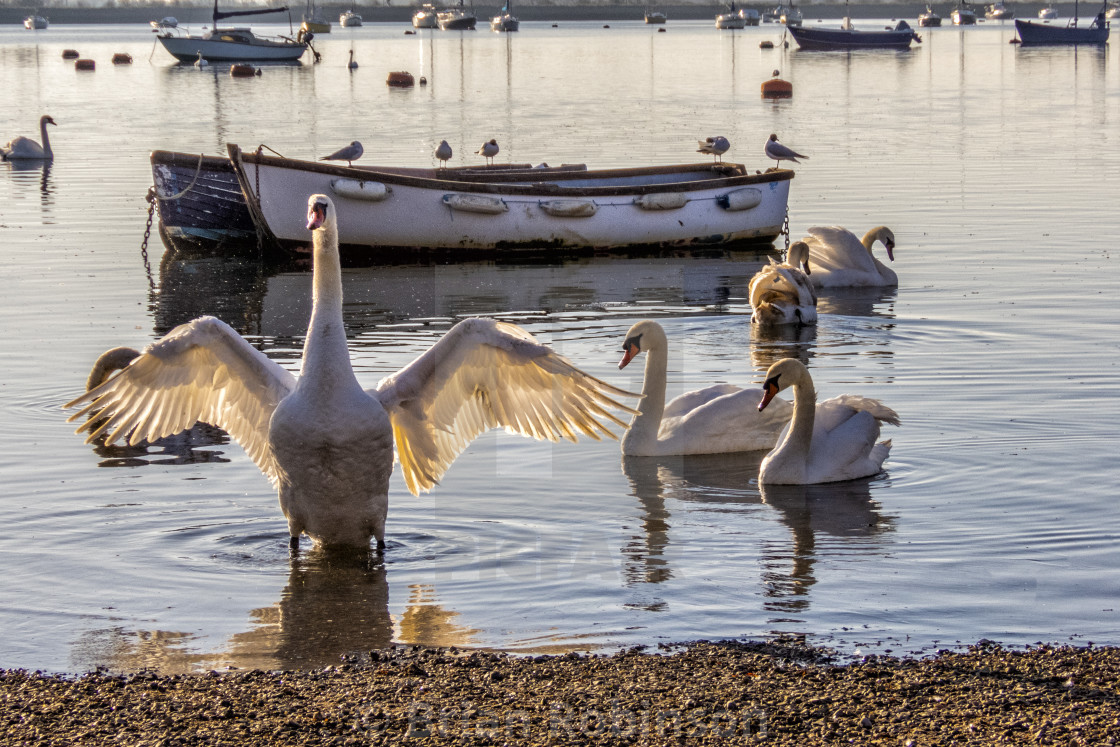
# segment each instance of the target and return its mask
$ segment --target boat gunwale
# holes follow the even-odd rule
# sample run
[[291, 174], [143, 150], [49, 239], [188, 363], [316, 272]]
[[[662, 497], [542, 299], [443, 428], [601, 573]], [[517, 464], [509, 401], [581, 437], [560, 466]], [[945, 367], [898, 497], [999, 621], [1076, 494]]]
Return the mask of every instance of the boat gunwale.
[[647, 194], [729, 188], [792, 180], [795, 172], [788, 169], [779, 169], [751, 175], [742, 164], [723, 163], [722, 171], [738, 170], [742, 173], [721, 176], [715, 175], [710, 179], [623, 185], [565, 187], [557, 182], [578, 180], [631, 178], [708, 170], [717, 175], [721, 166], [707, 163], [662, 166], [613, 168], [590, 170], [559, 170], [550, 172], [540, 169], [495, 171], [498, 177], [523, 177], [505, 181], [495, 181], [491, 174], [478, 174], [466, 179], [449, 179], [436, 176], [431, 177], [366, 167], [350, 167], [241, 151], [236, 144], [227, 146], [231, 160], [239, 159], [257, 166], [296, 170], [367, 181], [376, 181], [430, 190], [550, 197], [558, 195], [591, 197]]

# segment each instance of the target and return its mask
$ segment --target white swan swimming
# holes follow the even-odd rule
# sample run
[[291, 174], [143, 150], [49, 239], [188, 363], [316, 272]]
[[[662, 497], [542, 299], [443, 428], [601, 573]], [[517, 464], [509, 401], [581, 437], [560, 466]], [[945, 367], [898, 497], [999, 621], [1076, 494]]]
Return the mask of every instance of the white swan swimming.
[[759, 412], [762, 393], [759, 389], [743, 389], [730, 384], [719, 384], [682, 394], [665, 405], [668, 352], [667, 340], [663, 327], [655, 321], [645, 320], [634, 324], [627, 333], [623, 346], [624, 356], [619, 364], [620, 370], [641, 352], [647, 352], [640, 412], [634, 416], [621, 444], [622, 454], [634, 456], [656, 456], [721, 453], [762, 450], [772, 448], [790, 416], [792, 405], [780, 399], [770, 404], [774, 411]]
[[761, 462], [758, 482], [773, 484], [816, 484], [854, 479], [878, 474], [890, 451], [891, 441], [875, 443], [880, 434], [880, 422], [900, 425], [897, 413], [877, 400], [854, 395], [843, 395], [818, 403], [812, 380], [807, 368], [799, 360], [787, 358], [775, 363], [769, 368], [759, 409], [764, 410], [781, 390], [793, 387], [793, 416], [780, 442]]
[[815, 324], [817, 320], [817, 298], [810, 279], [809, 248], [804, 242], [797, 241], [790, 245], [785, 263], [777, 263], [770, 257], [770, 264], [759, 271], [749, 283], [748, 296], [752, 311], [752, 323], [773, 326], [787, 324]]
[[353, 70], [358, 68], [358, 63], [354, 59], [354, 50], [350, 48], [349, 52], [349, 56], [348, 69]]
[[176, 327], [115, 376], [65, 406], [88, 402], [70, 421], [96, 411], [100, 415], [77, 429], [90, 431], [87, 443], [104, 436], [106, 445], [125, 437], [132, 444], [178, 432], [201, 420], [225, 429], [278, 489], [280, 505], [287, 519], [293, 549], [303, 531], [323, 545], [368, 547], [371, 535], [383, 549], [389, 479], [394, 465], [394, 441], [406, 484], [414, 494], [431, 489], [472, 439], [493, 426], [544, 440], [614, 437], [607, 424], [626, 425], [608, 411], [611, 407], [634, 413], [611, 396], [634, 396], [584, 373], [517, 326], [488, 319], [467, 319], [452, 328], [424, 354], [368, 391], [359, 386], [351, 364], [342, 311], [342, 284], [335, 207], [328, 197], [314, 194], [309, 201], [309, 228], [313, 229], [313, 307], [299, 379], [252, 346], [221, 320], [206, 316]]
[[0, 149], [0, 160], [10, 161], [19, 160], [53, 160], [53, 152], [50, 145], [47, 129], [47, 125], [57, 125], [50, 115], [43, 115], [40, 119], [40, 128], [42, 144], [23, 136], [17, 136]]
[[193, 65], [200, 68], [209, 66], [209, 62], [205, 59], [201, 50], [198, 50], [198, 57]]
[[872, 248], [876, 241], [882, 242], [886, 248], [888, 257], [892, 262], [895, 239], [893, 232], [885, 226], [878, 226], [867, 232], [862, 239], [843, 227], [833, 226], [829, 227], [810, 227], [808, 236], [803, 239], [809, 247], [809, 256], [813, 271], [810, 279], [816, 288], [898, 286], [897, 274], [873, 255]]

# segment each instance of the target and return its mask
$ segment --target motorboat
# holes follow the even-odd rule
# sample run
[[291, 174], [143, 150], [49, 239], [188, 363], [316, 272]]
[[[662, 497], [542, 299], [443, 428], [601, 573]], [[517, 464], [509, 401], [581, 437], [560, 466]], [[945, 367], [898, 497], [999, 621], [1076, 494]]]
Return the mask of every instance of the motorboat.
[[499, 32], [513, 32], [519, 30], [519, 19], [512, 14], [511, 5], [511, 0], [506, 0], [505, 5], [500, 9], [499, 13], [490, 19], [490, 27], [492, 31]]
[[849, 18], [845, 17], [840, 29], [794, 26], [788, 29], [801, 50], [891, 49], [900, 50], [909, 49], [913, 40], [921, 44], [921, 39], [913, 30], [905, 20], [900, 20], [894, 29], [886, 30], [863, 31], [853, 28]]
[[218, 22], [226, 18], [287, 11], [288, 7], [237, 11], [219, 11], [215, 0], [212, 28], [200, 35], [185, 34], [180, 28], [162, 29], [156, 38], [171, 55], [182, 62], [194, 62], [200, 57], [210, 62], [290, 62], [298, 60], [310, 47], [310, 38], [301, 32], [297, 38], [283, 37], [264, 37], [256, 35], [248, 27], [219, 27]]
[[1054, 9], [1052, 3], [1038, 10], [1038, 18], [1042, 20], [1051, 20], [1057, 18], [1057, 11]]
[[958, 1], [957, 6], [951, 11], [951, 17], [953, 24], [958, 26], [965, 25], [975, 25], [977, 18], [975, 11], [966, 3]]
[[450, 168], [363, 167], [269, 156], [259, 151], [246, 153], [231, 143], [227, 159], [163, 151], [152, 153], [153, 177], [163, 236], [201, 242], [254, 238], [271, 248], [289, 249], [309, 243], [305, 217], [307, 194], [330, 194], [338, 212], [341, 245], [354, 254], [391, 250], [436, 251], [465, 256], [471, 253], [531, 251], [545, 254], [572, 250], [766, 245], [781, 233], [794, 171], [779, 168], [759, 173], [740, 164], [711, 162], [594, 170], [580, 164], [549, 167], [514, 164]]
[[459, 0], [458, 5], [438, 11], [437, 16], [438, 28], [442, 30], [475, 30], [477, 20], [473, 10], [467, 10], [463, 4], [463, 0]]
[[356, 13], [351, 9], [341, 14], [339, 22], [341, 27], [345, 27], [350, 28], [355, 27], [359, 27], [363, 25], [363, 20], [362, 16]]
[[1107, 43], [1110, 32], [1109, 24], [1103, 7], [1088, 25], [1079, 25], [1078, 5], [1075, 1], [1073, 17], [1065, 27], [1016, 19], [1015, 24], [1022, 45], [1099, 45]]
[[1014, 12], [1006, 7], [1002, 1], [998, 0], [987, 6], [985, 13], [985, 17], [989, 20], [1010, 20], [1014, 18]]
[[157, 31], [163, 29], [172, 29], [178, 27], [178, 21], [176, 17], [172, 16], [167, 16], [159, 20], [150, 21], [150, 24], [153, 29]]
[[791, 3], [789, 6], [783, 6], [779, 21], [784, 25], [789, 26], [801, 26], [803, 22], [803, 13]]
[[932, 6], [927, 4], [925, 12], [919, 15], [918, 20], [919, 26], [924, 27], [940, 27], [942, 22], [941, 18], [932, 8]]
[[719, 29], [742, 29], [748, 26], [758, 26], [760, 22], [760, 15], [757, 10], [751, 9], [737, 8], [734, 2], [732, 2], [727, 13], [718, 14], [715, 18], [715, 26]]
[[412, 15], [412, 24], [414, 28], [438, 28], [438, 11], [435, 6], [429, 3], [425, 3]]
[[45, 17], [38, 15], [31, 15], [24, 19], [23, 24], [26, 30], [43, 30], [48, 28], [49, 22]]
[[647, 24], [665, 24], [667, 20], [666, 14], [661, 11], [656, 11], [646, 10], [644, 13], [644, 22]]
[[318, 7], [313, 0], [308, 0], [306, 8], [303, 14], [300, 30], [304, 36], [308, 33], [319, 34], [330, 33], [331, 29], [331, 25], [321, 8]]

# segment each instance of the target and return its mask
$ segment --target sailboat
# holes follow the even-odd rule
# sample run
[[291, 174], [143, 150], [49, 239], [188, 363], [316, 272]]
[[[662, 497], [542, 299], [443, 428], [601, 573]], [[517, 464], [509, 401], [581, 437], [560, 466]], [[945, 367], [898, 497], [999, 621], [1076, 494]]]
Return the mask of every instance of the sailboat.
[[457, 6], [448, 8], [441, 10], [437, 13], [437, 21], [438, 27], [442, 30], [473, 30], [476, 26], [476, 17], [473, 11], [473, 6], [470, 11], [466, 10], [463, 5], [463, 0], [459, 0]]
[[302, 38], [298, 40], [287, 37], [274, 38], [257, 36], [247, 27], [219, 27], [218, 22], [226, 18], [288, 11], [288, 7], [238, 11], [219, 11], [215, 0], [212, 28], [201, 35], [182, 34], [179, 28], [165, 29], [156, 37], [168, 52], [182, 62], [195, 62], [200, 56], [210, 62], [296, 61], [310, 46], [309, 42]]
[[1061, 44], [1066, 45], [1091, 44], [1106, 44], [1109, 37], [1109, 23], [1106, 17], [1106, 4], [1103, 4], [1093, 21], [1087, 26], [1078, 26], [1078, 2], [1075, 0], [1074, 15], [1067, 26], [1062, 27], [1015, 19], [1016, 30], [1023, 45]]
[[511, 5], [511, 0], [506, 0], [505, 4], [501, 9], [498, 14], [491, 18], [490, 25], [492, 31], [501, 32], [511, 32], [519, 30], [519, 19], [512, 14]]
[[300, 29], [303, 34], [310, 32], [315, 34], [330, 33], [331, 29], [331, 25], [321, 10], [315, 3], [314, 0], [307, 0], [307, 6], [303, 15], [302, 23]]

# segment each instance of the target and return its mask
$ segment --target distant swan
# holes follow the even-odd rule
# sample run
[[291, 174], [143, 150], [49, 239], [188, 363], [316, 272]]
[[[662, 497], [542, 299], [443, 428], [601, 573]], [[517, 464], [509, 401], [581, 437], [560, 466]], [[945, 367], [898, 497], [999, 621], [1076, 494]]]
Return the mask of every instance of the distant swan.
[[201, 68], [202, 67], [207, 67], [210, 63], [205, 59], [201, 50], [198, 50], [198, 57], [194, 63], [193, 62], [194, 66]]
[[634, 416], [621, 444], [622, 454], [634, 456], [656, 456], [754, 451], [772, 448], [790, 415], [791, 405], [778, 398], [764, 414], [758, 408], [763, 393], [756, 388], [743, 389], [730, 384], [719, 384], [682, 394], [665, 405], [668, 350], [667, 340], [663, 327], [655, 321], [645, 320], [634, 325], [628, 330], [623, 346], [624, 356], [618, 367], [623, 368], [643, 350], [647, 355], [640, 412]]
[[389, 482], [396, 451], [407, 486], [414, 494], [431, 489], [470, 442], [487, 429], [498, 427], [539, 439], [576, 441], [578, 435], [614, 437], [607, 424], [625, 425], [608, 409], [631, 411], [611, 396], [634, 396], [584, 373], [517, 326], [488, 319], [468, 319], [454, 326], [424, 354], [368, 391], [360, 387], [351, 364], [343, 315], [342, 283], [335, 207], [328, 197], [314, 194], [309, 200], [308, 225], [313, 231], [313, 308], [298, 379], [217, 319], [205, 316], [175, 328], [115, 376], [65, 406], [88, 402], [70, 421], [98, 411], [99, 417], [77, 429], [90, 431], [87, 443], [105, 435], [106, 445], [125, 437], [132, 444], [178, 432], [201, 420], [227, 430], [277, 488], [294, 549], [304, 531], [320, 544], [369, 548], [371, 535], [383, 549]]
[[42, 141], [42, 145], [24, 136], [17, 136], [0, 149], [0, 160], [10, 161], [15, 160], [42, 160], [53, 161], [53, 156], [46, 125], [57, 125], [50, 115], [43, 115], [40, 119], [40, 129]]
[[358, 63], [354, 59], [354, 50], [350, 48], [349, 52], [349, 56], [348, 69], [353, 70], [358, 68]]
[[817, 320], [817, 298], [810, 280], [809, 247], [803, 242], [797, 241], [789, 247], [786, 262], [778, 263], [771, 258], [770, 263], [757, 273], [750, 282], [748, 290], [749, 302], [752, 309], [752, 322], [768, 326], [787, 324], [815, 324]]
[[843, 395], [818, 403], [812, 380], [807, 368], [799, 360], [787, 358], [773, 364], [768, 370], [760, 410], [766, 409], [779, 391], [792, 387], [794, 401], [792, 419], [780, 442], [761, 462], [758, 482], [772, 484], [816, 484], [854, 479], [878, 474], [890, 451], [891, 441], [875, 443], [880, 434], [880, 421], [899, 426], [898, 414], [877, 400], [854, 395]]
[[892, 262], [895, 239], [893, 232], [885, 226], [879, 226], [868, 231], [861, 240], [844, 227], [833, 226], [829, 227], [811, 227], [804, 241], [809, 247], [809, 257], [813, 270], [811, 279], [816, 288], [898, 286], [897, 274], [872, 255], [872, 247], [876, 241], [882, 242], [886, 248], [888, 257]]

